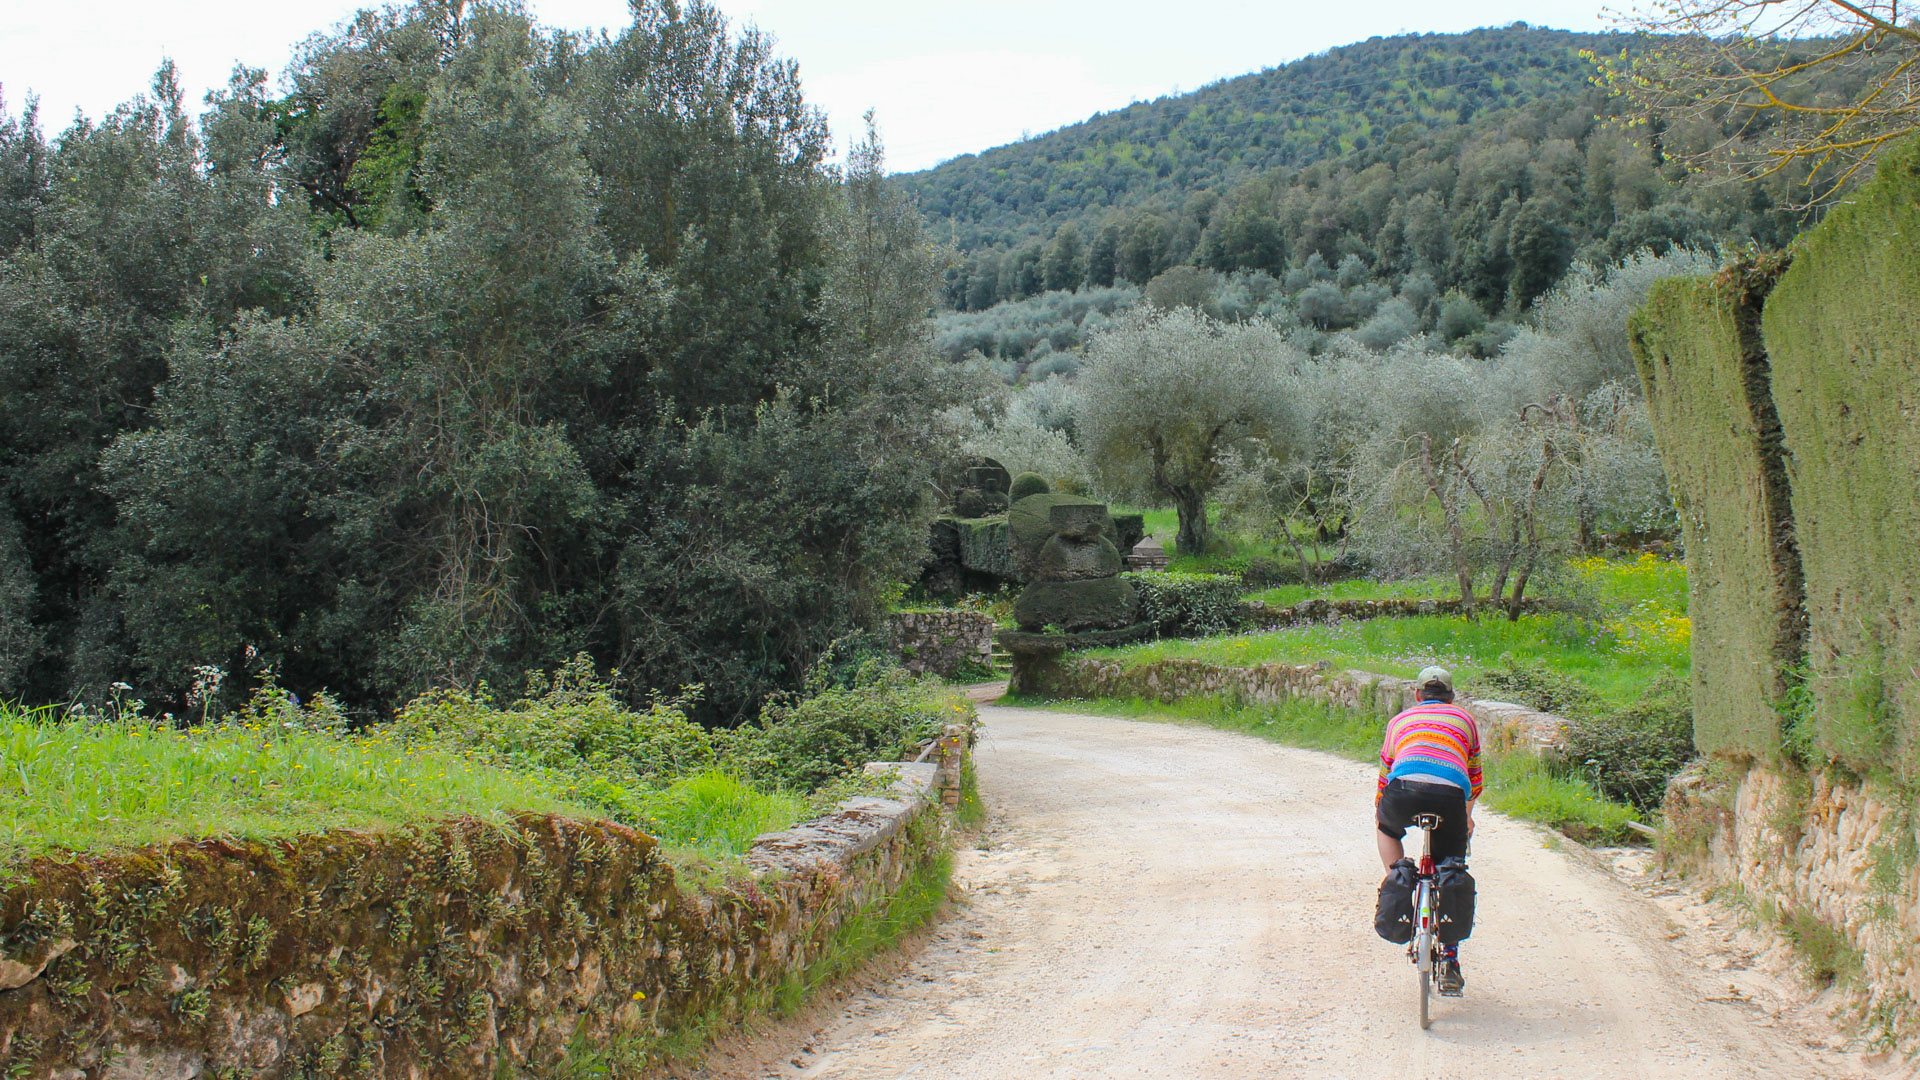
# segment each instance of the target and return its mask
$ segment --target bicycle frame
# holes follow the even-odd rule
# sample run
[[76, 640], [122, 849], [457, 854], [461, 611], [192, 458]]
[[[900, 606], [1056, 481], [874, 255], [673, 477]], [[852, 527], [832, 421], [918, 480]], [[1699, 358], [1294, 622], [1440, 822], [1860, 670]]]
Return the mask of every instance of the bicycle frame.
[[1421, 854], [1416, 865], [1415, 920], [1414, 933], [1408, 948], [1409, 959], [1414, 963], [1419, 976], [1419, 1016], [1422, 1029], [1430, 1028], [1429, 1002], [1433, 980], [1436, 976], [1440, 946], [1437, 936], [1436, 888], [1434, 883], [1436, 864], [1432, 854], [1432, 834], [1441, 822], [1440, 815], [1428, 813], [1415, 815], [1411, 822], [1422, 834]]

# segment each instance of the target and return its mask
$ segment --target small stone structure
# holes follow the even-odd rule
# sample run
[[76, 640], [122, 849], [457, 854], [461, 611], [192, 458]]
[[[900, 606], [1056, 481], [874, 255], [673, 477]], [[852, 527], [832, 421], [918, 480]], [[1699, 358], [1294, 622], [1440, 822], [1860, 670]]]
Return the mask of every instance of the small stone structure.
[[1164, 547], [1152, 537], [1145, 537], [1132, 547], [1125, 559], [1127, 569], [1134, 571], [1162, 571], [1168, 568], [1170, 560]]
[[992, 618], [982, 613], [963, 611], [898, 612], [888, 617], [887, 632], [891, 646], [905, 667], [916, 674], [930, 673], [951, 679], [968, 665], [991, 666], [995, 625]]
[[[1332, 671], [1327, 664], [1291, 665], [1272, 663], [1238, 668], [1178, 658], [1131, 666], [1122, 661], [1065, 655], [1016, 666], [1014, 693], [1051, 698], [1137, 698], [1170, 702], [1188, 697], [1218, 696], [1255, 704], [1275, 704], [1292, 699], [1305, 699], [1388, 716], [1416, 703], [1413, 680], [1354, 670]], [[1486, 746], [1545, 754], [1564, 744], [1567, 719], [1510, 703], [1459, 696], [1456, 702], [1478, 719]]]

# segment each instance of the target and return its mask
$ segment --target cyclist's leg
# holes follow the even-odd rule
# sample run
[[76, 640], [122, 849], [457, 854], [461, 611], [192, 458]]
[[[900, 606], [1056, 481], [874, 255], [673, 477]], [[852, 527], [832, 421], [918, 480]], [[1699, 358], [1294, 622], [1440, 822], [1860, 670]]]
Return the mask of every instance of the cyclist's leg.
[[1377, 823], [1375, 832], [1378, 852], [1384, 868], [1391, 869], [1395, 863], [1404, 857], [1404, 846], [1403, 835], [1399, 837], [1389, 834], [1383, 824]]
[[1388, 784], [1376, 807], [1376, 824], [1377, 848], [1384, 867], [1390, 870], [1394, 863], [1405, 857], [1404, 838], [1412, 823], [1412, 814], [1418, 811], [1408, 807], [1404, 783], [1393, 781]]

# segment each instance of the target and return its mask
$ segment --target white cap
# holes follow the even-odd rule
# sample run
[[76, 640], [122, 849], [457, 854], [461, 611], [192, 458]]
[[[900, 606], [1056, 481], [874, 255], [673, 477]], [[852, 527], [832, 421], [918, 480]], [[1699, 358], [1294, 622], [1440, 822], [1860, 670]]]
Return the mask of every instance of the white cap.
[[1448, 670], [1438, 666], [1430, 666], [1421, 670], [1415, 679], [1415, 687], [1423, 688], [1431, 684], [1438, 683], [1449, 691], [1453, 691], [1453, 682], [1451, 674]]

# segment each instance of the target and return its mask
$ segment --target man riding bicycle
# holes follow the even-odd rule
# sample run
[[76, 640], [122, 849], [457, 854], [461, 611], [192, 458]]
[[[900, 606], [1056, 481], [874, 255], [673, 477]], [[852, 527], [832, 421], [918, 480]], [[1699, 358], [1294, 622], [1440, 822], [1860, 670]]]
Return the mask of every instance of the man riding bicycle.
[[[1382, 863], [1389, 871], [1405, 857], [1403, 839], [1416, 814], [1438, 813], [1441, 825], [1431, 833], [1432, 855], [1436, 860], [1465, 856], [1472, 827], [1472, 813], [1483, 789], [1480, 736], [1474, 717], [1455, 705], [1451, 673], [1440, 667], [1427, 667], [1416, 678], [1416, 704], [1390, 719], [1385, 730], [1376, 795], [1376, 839]], [[1456, 944], [1445, 944], [1438, 980], [1439, 993], [1457, 997], [1464, 985]]]

